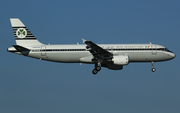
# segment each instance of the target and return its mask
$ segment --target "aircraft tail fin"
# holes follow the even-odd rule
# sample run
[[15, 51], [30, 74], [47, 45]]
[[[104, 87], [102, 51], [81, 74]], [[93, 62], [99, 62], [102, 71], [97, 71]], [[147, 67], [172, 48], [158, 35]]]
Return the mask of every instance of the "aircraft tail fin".
[[12, 27], [14, 35], [16, 42], [17, 45], [25, 46], [38, 45], [44, 45], [38, 41], [35, 37], [23, 23], [17, 18], [10, 18], [10, 20]]

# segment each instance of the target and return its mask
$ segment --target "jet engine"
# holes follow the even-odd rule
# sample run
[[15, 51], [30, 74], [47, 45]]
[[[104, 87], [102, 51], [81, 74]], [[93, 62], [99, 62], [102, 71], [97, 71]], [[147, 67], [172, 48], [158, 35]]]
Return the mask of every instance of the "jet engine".
[[121, 55], [117, 56], [113, 56], [113, 60], [112, 58], [113, 64], [118, 65], [128, 65], [129, 63], [129, 56], [125, 55]]

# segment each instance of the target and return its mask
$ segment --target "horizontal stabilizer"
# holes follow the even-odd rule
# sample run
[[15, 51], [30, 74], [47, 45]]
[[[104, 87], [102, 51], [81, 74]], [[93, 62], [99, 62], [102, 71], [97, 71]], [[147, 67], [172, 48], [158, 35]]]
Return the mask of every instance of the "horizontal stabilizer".
[[26, 51], [30, 51], [30, 50], [24, 47], [17, 45], [13, 45], [13, 46], [17, 51], [21, 52]]

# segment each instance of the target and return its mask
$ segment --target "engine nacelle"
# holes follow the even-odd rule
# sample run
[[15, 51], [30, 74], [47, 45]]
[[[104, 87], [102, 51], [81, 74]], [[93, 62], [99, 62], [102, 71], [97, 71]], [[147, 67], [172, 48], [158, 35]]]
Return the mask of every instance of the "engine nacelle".
[[124, 55], [120, 55], [118, 56], [113, 56], [113, 59], [112, 60], [115, 65], [128, 65], [129, 63], [129, 56]]

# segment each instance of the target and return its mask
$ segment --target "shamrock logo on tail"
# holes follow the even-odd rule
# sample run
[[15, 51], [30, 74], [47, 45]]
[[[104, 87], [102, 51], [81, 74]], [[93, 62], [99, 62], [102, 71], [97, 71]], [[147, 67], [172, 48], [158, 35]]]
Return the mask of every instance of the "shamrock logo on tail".
[[27, 34], [27, 31], [23, 28], [19, 28], [16, 32], [17, 37], [20, 38], [25, 38]]

